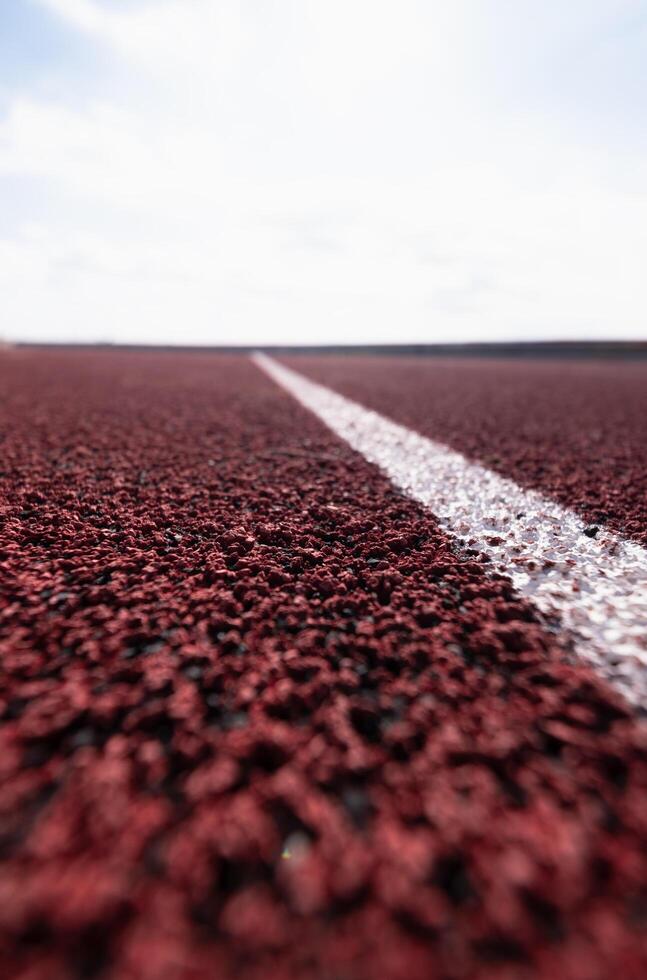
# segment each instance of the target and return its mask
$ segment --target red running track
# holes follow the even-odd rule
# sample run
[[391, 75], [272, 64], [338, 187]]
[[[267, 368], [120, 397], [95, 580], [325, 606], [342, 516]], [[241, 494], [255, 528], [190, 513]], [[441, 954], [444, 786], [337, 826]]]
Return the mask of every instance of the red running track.
[[282, 359], [292, 368], [358, 402], [430, 438], [447, 445], [524, 486], [537, 489], [580, 513], [593, 524], [603, 524], [647, 546], [647, 362], [542, 361], [358, 356], [344, 358], [295, 356]]
[[200, 355], [14, 351], [0, 356], [1, 495], [0, 734], [0, 952], [5, 977], [26, 980], [206, 980], [235, 977], [280, 980], [472, 980], [605, 980], [620, 973], [629, 980], [647, 972], [647, 735], [626, 706], [588, 667], [570, 665], [505, 579], [492, 577], [478, 555], [459, 553], [431, 516], [405, 497], [245, 359]]

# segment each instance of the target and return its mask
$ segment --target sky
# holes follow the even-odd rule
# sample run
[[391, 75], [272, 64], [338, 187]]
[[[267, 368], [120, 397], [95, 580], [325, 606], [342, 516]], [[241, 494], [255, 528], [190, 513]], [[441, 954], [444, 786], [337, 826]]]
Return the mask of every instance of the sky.
[[296, 0], [0, 0], [0, 336], [7, 340], [187, 344], [420, 343], [552, 339], [647, 338], [647, 0]]

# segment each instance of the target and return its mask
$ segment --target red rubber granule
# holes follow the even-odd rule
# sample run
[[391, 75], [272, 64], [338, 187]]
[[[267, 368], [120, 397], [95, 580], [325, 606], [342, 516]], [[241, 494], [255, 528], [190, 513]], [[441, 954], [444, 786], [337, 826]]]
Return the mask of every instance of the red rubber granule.
[[0, 571], [3, 601], [0, 613], [0, 958], [3, 976], [25, 980], [201, 980], [225, 978], [315, 980], [536, 980], [637, 980], [647, 972], [647, 737], [643, 724], [611, 689], [571, 654], [480, 555], [461, 551], [436, 523], [245, 359], [207, 354], [15, 351], [0, 358]]
[[647, 361], [582, 361], [448, 358], [296, 356], [284, 359], [292, 368], [430, 438], [446, 444], [525, 487], [535, 488], [582, 514], [591, 524], [589, 533], [594, 536], [598, 525], [605, 525], [647, 546]]

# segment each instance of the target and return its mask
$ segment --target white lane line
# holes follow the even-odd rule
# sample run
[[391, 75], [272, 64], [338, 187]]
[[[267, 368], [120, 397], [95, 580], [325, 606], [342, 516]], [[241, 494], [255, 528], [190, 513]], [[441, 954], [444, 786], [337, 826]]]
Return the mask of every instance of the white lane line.
[[576, 514], [543, 496], [470, 461], [444, 445], [432, 441], [312, 381], [261, 353], [252, 355], [256, 364], [353, 448], [378, 467], [401, 489], [430, 509], [447, 531], [489, 556], [497, 570], [510, 577], [517, 591], [568, 632], [578, 655], [594, 664], [598, 670], [635, 704], [647, 705], [647, 550], [602, 528], [593, 539], [584, 533], [586, 525]]

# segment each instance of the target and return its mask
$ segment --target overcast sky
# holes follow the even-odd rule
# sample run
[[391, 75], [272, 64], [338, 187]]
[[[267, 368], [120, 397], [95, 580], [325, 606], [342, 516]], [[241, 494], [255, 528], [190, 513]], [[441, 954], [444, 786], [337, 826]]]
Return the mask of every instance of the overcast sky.
[[0, 0], [0, 333], [10, 339], [184, 343], [433, 342], [437, 341], [647, 336], [647, 0]]

